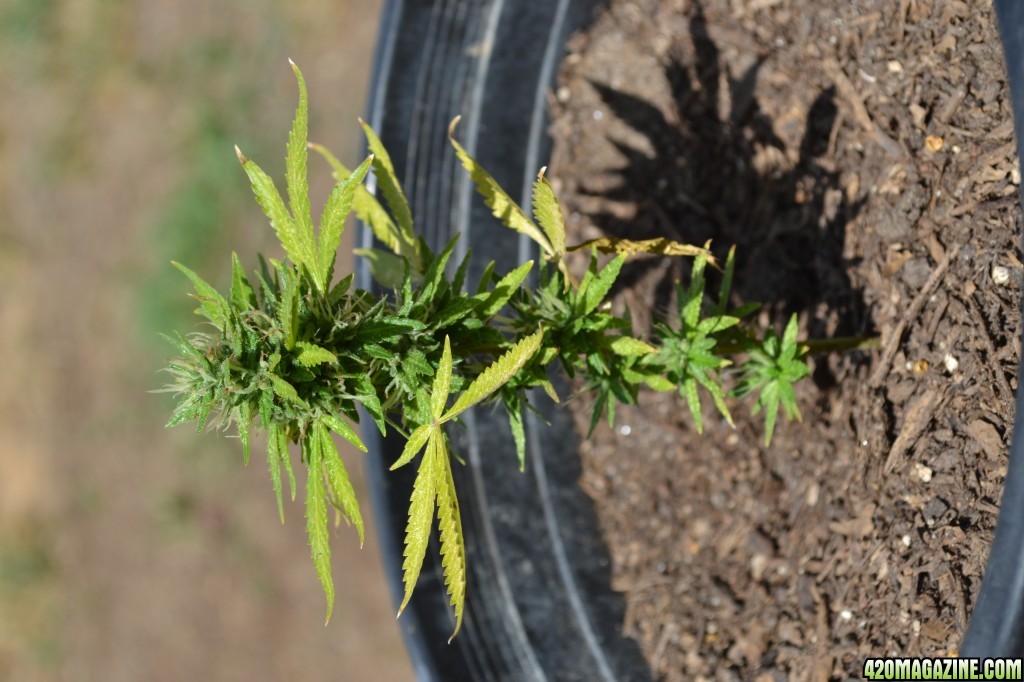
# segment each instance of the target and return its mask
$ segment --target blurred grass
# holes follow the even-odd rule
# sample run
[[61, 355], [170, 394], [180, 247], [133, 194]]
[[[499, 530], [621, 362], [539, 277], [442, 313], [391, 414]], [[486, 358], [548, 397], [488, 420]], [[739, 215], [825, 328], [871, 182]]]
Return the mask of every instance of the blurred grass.
[[[162, 383], [157, 371], [169, 353], [156, 334], [195, 326], [187, 283], [168, 263], [178, 259], [218, 284], [225, 285], [231, 248], [250, 266], [258, 250], [276, 256], [273, 235], [252, 199], [231, 147], [236, 143], [278, 177], [296, 94], [287, 57], [302, 65], [311, 90], [313, 136], [350, 160], [358, 154], [358, 128], [380, 3], [246, 0], [0, 0], [0, 228], [0, 351], [7, 362], [0, 383], [0, 681], [95, 680], [411, 680], [371, 536], [364, 551], [344, 528], [333, 541], [340, 604], [329, 628], [323, 628], [324, 599], [308, 556], [300, 504], [287, 505], [288, 524], [281, 528], [260, 455], [244, 470], [238, 445], [217, 434], [163, 429], [167, 402], [146, 392]], [[328, 171], [311, 162], [313, 192], [325, 195], [330, 182]], [[349, 452], [352, 469], [361, 473], [360, 460]]]

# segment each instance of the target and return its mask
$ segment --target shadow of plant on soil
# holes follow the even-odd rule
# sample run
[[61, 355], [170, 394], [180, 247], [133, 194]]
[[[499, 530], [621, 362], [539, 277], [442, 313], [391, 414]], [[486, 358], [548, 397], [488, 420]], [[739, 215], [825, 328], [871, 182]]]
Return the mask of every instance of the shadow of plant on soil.
[[[639, 98], [590, 81], [612, 114], [648, 139], [655, 156], [617, 140], [611, 141], [627, 162], [613, 171], [621, 180], [612, 190], [582, 193], [609, 206], [587, 215], [596, 226], [609, 235], [642, 239], [664, 236], [698, 245], [710, 239], [720, 258], [732, 243], [737, 246], [737, 271], [733, 296], [766, 304], [776, 322], [793, 313], [810, 312], [810, 336], [859, 335], [871, 330], [862, 294], [853, 288], [844, 271], [849, 264], [842, 256], [846, 225], [859, 213], [864, 200], [849, 201], [828, 158], [837, 117], [834, 87], [819, 92], [807, 114], [805, 132], [795, 163], [788, 160], [786, 146], [755, 96], [755, 87], [764, 56], [736, 78], [723, 67], [719, 49], [712, 39], [700, 4], [696, 4], [689, 25], [690, 47], [676, 42], [665, 73], [673, 99], [667, 111]], [[657, 278], [651, 303], [662, 312], [669, 306], [673, 285], [684, 265], [677, 262]], [[655, 259], [630, 264], [618, 282], [619, 288], [630, 288], [659, 264]], [[835, 329], [826, 329], [828, 315], [835, 315]], [[727, 112], [720, 112], [720, 100], [731, 103]]]

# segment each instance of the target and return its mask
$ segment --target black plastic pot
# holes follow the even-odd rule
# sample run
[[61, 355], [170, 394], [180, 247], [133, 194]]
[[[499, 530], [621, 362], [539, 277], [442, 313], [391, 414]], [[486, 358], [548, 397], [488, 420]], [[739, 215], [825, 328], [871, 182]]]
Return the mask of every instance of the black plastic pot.
[[[445, 644], [453, 628], [435, 547], [429, 551], [413, 600], [399, 621], [418, 680], [499, 680], [648, 680], [652, 678], [636, 643], [620, 633], [625, 604], [610, 588], [610, 567], [590, 501], [578, 487], [578, 443], [564, 410], [550, 410], [552, 426], [527, 421], [528, 455], [526, 474], [520, 474], [505, 418], [479, 410], [468, 415], [466, 432], [455, 432], [457, 450], [467, 465], [454, 468], [465, 528], [470, 575], [465, 625], [451, 645]], [[535, 173], [548, 157], [546, 94], [556, 75], [567, 36], [591, 21], [600, 0], [389, 0], [384, 9], [367, 117], [387, 147], [412, 204], [415, 222], [433, 248], [444, 245], [456, 232], [462, 234], [456, 263], [471, 244], [473, 253], [467, 281], [474, 282], [491, 259], [506, 272], [534, 254], [529, 241], [500, 226], [478, 198], [447, 143], [447, 125], [455, 115], [463, 115], [458, 135], [470, 153], [525, 205]], [[1024, 433], [1015, 432], [1001, 515], [985, 579], [961, 652], [965, 656], [1020, 656], [1024, 651]], [[401, 598], [402, 545], [414, 468], [386, 472], [405, 444], [367, 431], [368, 471], [386, 571], [397, 603]], [[1013, 92], [1018, 138], [1024, 127], [1024, 3], [996, 0]], [[360, 286], [372, 288], [367, 269], [359, 267]], [[1018, 398], [1017, 421], [1024, 424], [1024, 413]], [[373, 236], [364, 229], [361, 239], [367, 247]]]

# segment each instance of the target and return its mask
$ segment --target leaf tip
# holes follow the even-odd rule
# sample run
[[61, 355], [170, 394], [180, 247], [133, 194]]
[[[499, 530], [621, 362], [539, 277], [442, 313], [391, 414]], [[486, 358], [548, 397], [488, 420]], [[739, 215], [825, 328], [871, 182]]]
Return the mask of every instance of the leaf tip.
[[240, 163], [244, 166], [249, 160], [241, 151], [238, 145], [234, 145], [234, 149], [237, 157]]
[[542, 166], [538, 172], [537, 176], [538, 180], [542, 180], [544, 179], [547, 168], [547, 166]]
[[461, 119], [461, 114], [455, 116], [452, 120], [449, 125], [448, 131], [448, 135], [450, 139], [454, 139], [454, 133], [457, 126]]

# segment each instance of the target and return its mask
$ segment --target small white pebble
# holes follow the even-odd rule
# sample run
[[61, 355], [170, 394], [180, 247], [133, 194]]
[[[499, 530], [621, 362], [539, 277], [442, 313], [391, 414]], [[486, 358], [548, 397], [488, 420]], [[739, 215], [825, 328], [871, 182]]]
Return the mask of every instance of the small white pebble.
[[852, 612], [848, 609], [843, 609], [839, 614], [840, 618], [845, 621], [850, 621], [853, 616]]
[[933, 474], [933, 470], [929, 467], [918, 462], [915, 466], [917, 475], [922, 482], [928, 483], [932, 480]]
[[902, 544], [906, 547], [910, 547], [911, 543], [911, 538], [909, 534], [906, 534], [902, 536], [901, 540]]
[[1021, 182], [1021, 174], [1019, 164], [1015, 164], [1010, 173], [1011, 183], [1016, 186], [1019, 186]]
[[954, 145], [951, 147], [951, 151], [955, 154], [959, 154], [962, 150], [960, 146], [958, 145]]
[[887, 68], [890, 73], [897, 74], [901, 74], [904, 70], [902, 65], [899, 61], [895, 60], [891, 60], [887, 62]]
[[993, 265], [991, 272], [991, 276], [994, 283], [998, 285], [1004, 285], [1010, 280], [1010, 272], [1007, 267], [999, 265]]
[[619, 430], [619, 434], [623, 436], [627, 436], [631, 434], [632, 428], [628, 425], [621, 425], [618, 430]]
[[595, 121], [599, 121], [603, 119], [603, 112], [599, 110], [594, 110], [593, 115], [592, 113], [593, 118]]
[[863, 447], [867, 447], [869, 443], [867, 439], [863, 439], [860, 444]]
[[959, 367], [959, 362], [956, 357], [951, 354], [947, 353], [943, 360], [944, 365], [947, 371], [951, 374], [955, 372]]
[[562, 103], [568, 102], [571, 97], [571, 93], [570, 89], [566, 86], [562, 86], [558, 88], [556, 95], [558, 101]]

